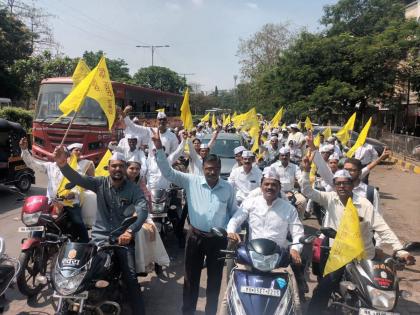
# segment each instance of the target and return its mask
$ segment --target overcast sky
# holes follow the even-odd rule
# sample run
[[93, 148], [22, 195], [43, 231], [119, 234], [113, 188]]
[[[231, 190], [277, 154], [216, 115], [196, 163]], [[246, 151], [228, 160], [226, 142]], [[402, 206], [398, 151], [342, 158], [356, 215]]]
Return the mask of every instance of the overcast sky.
[[140, 68], [151, 65], [151, 49], [136, 48], [135, 45], [170, 45], [170, 47], [156, 50], [154, 61], [155, 65], [167, 67], [179, 73], [196, 73], [187, 77], [187, 82], [201, 84], [201, 89], [207, 91], [212, 90], [217, 85], [219, 89], [231, 89], [234, 84], [233, 75], [239, 74], [238, 57], [235, 56], [240, 38], [246, 39], [259, 30], [266, 23], [290, 22], [295, 28], [306, 27], [311, 31], [319, 30], [319, 20], [322, 15], [324, 5], [338, 2], [331, 0], [262, 0], [258, 1], [236, 0], [123, 0], [117, 1], [103, 0], [37, 0], [34, 5], [42, 7], [56, 17], [50, 19], [56, 40], [61, 44], [61, 50], [71, 57], [81, 57], [85, 50], [97, 51], [102, 49], [109, 58], [123, 58], [128, 64], [132, 75]]

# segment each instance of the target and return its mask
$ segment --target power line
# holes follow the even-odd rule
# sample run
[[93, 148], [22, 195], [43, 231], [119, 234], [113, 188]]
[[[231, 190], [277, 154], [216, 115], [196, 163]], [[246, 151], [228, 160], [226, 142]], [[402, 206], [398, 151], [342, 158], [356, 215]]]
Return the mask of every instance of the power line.
[[152, 66], [154, 66], [154, 57], [155, 49], [160, 48], [164, 48], [171, 47], [168, 45], [136, 45], [137, 48], [151, 48], [152, 56]]

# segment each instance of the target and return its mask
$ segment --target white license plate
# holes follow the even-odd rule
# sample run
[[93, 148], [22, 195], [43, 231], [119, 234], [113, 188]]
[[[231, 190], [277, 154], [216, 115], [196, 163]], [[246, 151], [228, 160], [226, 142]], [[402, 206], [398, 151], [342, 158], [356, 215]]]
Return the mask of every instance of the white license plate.
[[58, 294], [55, 290], [53, 296], [53, 297], [57, 298], [70, 299], [87, 299], [88, 297], [88, 291], [85, 291], [75, 295], [66, 295], [66, 296]]
[[18, 232], [29, 232], [40, 231], [44, 231], [44, 226], [35, 226], [31, 227], [20, 227], [18, 228]]
[[167, 213], [155, 214], [151, 213], [153, 214], [150, 214], [151, 218], [160, 218], [167, 217], [168, 215]]
[[262, 295], [268, 296], [281, 297], [281, 290], [270, 288], [253, 287], [245, 286], [241, 286], [241, 290], [239, 290], [243, 293], [253, 294]]
[[376, 310], [363, 308], [360, 308], [359, 311], [359, 315], [398, 315], [401, 313], [389, 312]]

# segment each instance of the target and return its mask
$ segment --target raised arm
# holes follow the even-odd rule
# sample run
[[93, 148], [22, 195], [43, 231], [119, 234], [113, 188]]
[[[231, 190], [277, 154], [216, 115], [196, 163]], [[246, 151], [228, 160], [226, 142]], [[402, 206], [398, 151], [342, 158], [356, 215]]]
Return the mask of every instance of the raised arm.
[[20, 140], [19, 144], [21, 151], [21, 156], [26, 165], [30, 168], [35, 169], [43, 173], [47, 173], [47, 164], [48, 162], [37, 161], [37, 160], [33, 158], [28, 149], [28, 145], [27, 138], [25, 137]]
[[209, 149], [213, 149], [212, 148], [215, 144], [218, 136], [221, 129], [221, 126], [218, 126], [215, 131], [214, 131], [211, 139], [208, 144], [209, 148]]
[[127, 106], [122, 113], [122, 117], [124, 118], [124, 122], [126, 126], [126, 129], [146, 140], [147, 143], [150, 139], [150, 131], [148, 127], [141, 126], [137, 125], [131, 121], [131, 119], [127, 116], [130, 111], [132, 110], [132, 106]]
[[381, 156], [372, 162], [362, 169], [361, 178], [362, 179], [369, 174], [371, 170], [375, 168], [380, 162], [386, 160], [392, 153], [393, 152], [386, 147], [385, 147], [383, 152]]
[[328, 202], [329, 198], [328, 197], [329, 193], [325, 192], [323, 192], [313, 189], [311, 185], [309, 176], [310, 168], [311, 163], [307, 156], [302, 160], [303, 168], [304, 166], [304, 171], [302, 174], [300, 185], [301, 187], [302, 194], [308, 198], [318, 203], [327, 209], [328, 207]]
[[187, 143], [187, 136], [185, 132], [184, 132], [182, 136], [183, 136], [183, 139], [174, 152], [172, 153], [168, 156], [168, 160], [171, 165], [184, 153], [185, 144]]

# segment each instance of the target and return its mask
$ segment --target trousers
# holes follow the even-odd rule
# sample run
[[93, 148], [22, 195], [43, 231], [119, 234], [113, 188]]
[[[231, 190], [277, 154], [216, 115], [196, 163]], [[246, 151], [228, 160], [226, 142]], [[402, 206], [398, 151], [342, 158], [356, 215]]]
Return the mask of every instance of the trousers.
[[81, 208], [79, 205], [75, 205], [72, 207], [64, 207], [65, 211], [67, 211], [68, 216], [72, 224], [72, 234], [77, 237], [78, 241], [79, 242], [84, 243], [88, 243], [89, 241], [89, 237], [87, 229], [83, 221]]
[[187, 235], [185, 254], [185, 272], [183, 292], [183, 303], [182, 310], [183, 314], [191, 315], [195, 313], [198, 296], [199, 292], [201, 272], [206, 258], [207, 272], [206, 304], [205, 311], [205, 315], [216, 315], [218, 303], [218, 298], [220, 290], [224, 264], [224, 260], [218, 260], [222, 256], [219, 251], [222, 249], [226, 249], [227, 243], [226, 239], [216, 237], [209, 233], [202, 232], [191, 227]]

